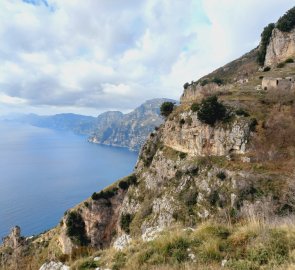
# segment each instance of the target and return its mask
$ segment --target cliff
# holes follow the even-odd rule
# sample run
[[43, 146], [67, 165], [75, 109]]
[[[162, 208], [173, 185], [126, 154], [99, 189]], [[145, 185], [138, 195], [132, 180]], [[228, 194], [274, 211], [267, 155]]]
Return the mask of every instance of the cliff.
[[294, 29], [289, 32], [283, 32], [276, 28], [275, 28], [272, 33], [272, 34], [266, 53], [264, 66], [272, 66], [285, 61], [290, 58], [294, 58], [295, 56], [295, 29]]

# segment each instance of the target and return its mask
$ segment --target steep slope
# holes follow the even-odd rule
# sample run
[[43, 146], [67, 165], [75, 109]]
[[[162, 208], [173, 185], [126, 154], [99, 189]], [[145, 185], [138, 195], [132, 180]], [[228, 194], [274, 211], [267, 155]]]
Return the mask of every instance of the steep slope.
[[147, 135], [157, 126], [163, 123], [163, 119], [160, 115], [160, 108], [161, 104], [165, 101], [175, 101], [166, 99], [154, 99], [147, 101], [141, 105], [133, 111], [127, 114], [123, 115], [106, 123], [102, 125], [100, 122], [100, 115], [98, 118], [97, 128], [94, 133], [89, 139], [90, 142], [103, 144], [108, 145], [124, 147], [134, 150], [139, 150], [142, 145], [146, 139]]
[[[294, 269], [295, 237], [294, 215], [295, 209], [295, 187], [294, 182], [295, 152], [295, 67], [292, 61], [264, 70], [255, 62], [259, 52], [259, 48], [191, 84], [186, 84], [180, 105], [176, 107], [163, 124], [151, 133], [142, 148], [133, 174], [118, 181], [104, 190], [93, 194], [90, 198], [66, 212], [59, 225], [51, 231], [32, 239], [24, 240], [21, 245], [23, 252], [14, 250], [13, 232], [0, 250], [4, 265], [22, 263], [22, 269], [29, 269], [28, 264], [40, 266], [46, 259], [63, 261], [74, 269], [110, 269], [221, 269]], [[218, 101], [211, 96], [218, 96]]]

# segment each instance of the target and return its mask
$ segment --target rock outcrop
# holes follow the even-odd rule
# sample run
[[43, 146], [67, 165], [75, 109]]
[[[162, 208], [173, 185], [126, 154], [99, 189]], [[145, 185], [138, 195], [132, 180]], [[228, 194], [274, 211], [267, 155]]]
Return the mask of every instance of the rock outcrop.
[[294, 58], [295, 56], [295, 29], [289, 32], [283, 32], [276, 28], [275, 28], [272, 33], [272, 34], [266, 53], [264, 66], [272, 66], [284, 61], [288, 59], [289, 58]]
[[196, 113], [190, 111], [179, 114], [176, 119], [166, 121], [163, 134], [163, 144], [177, 151], [183, 152], [193, 156], [209, 156], [207, 155], [220, 156], [227, 155], [230, 153], [244, 154], [246, 150], [246, 146], [249, 140], [250, 132], [249, 126], [250, 124], [249, 120], [241, 119], [237, 119], [232, 123], [228, 125], [221, 124], [212, 127], [199, 121]]

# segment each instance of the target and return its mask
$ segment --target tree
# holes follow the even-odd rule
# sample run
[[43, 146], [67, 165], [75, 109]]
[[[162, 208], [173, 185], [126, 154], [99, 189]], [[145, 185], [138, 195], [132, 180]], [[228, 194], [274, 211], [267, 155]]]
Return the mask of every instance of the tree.
[[166, 102], [162, 103], [162, 104], [160, 108], [160, 112], [162, 116], [166, 118], [167, 117], [170, 115], [174, 108], [174, 103], [172, 102]]
[[286, 32], [290, 32], [295, 26], [295, 7], [293, 7], [293, 8], [286, 12], [286, 14], [279, 19], [276, 26], [280, 31]]
[[217, 96], [210, 96], [209, 98], [203, 99], [200, 105], [200, 107], [197, 113], [198, 117], [199, 120], [204, 123], [208, 124], [212, 126], [214, 125], [216, 121], [223, 120], [226, 116], [226, 108], [222, 103], [218, 102]]
[[78, 212], [74, 211], [73, 211], [68, 214], [66, 222], [67, 230], [66, 232], [69, 237], [77, 244], [82, 245], [80, 246], [86, 245], [89, 241], [86, 235], [85, 224], [85, 223], [82, 217]]
[[268, 44], [269, 44], [273, 29], [275, 28], [275, 24], [274, 23], [270, 23], [269, 25], [265, 27], [261, 35], [261, 41], [259, 50], [257, 60], [258, 63], [263, 66], [264, 65], [265, 57], [267, 49]]

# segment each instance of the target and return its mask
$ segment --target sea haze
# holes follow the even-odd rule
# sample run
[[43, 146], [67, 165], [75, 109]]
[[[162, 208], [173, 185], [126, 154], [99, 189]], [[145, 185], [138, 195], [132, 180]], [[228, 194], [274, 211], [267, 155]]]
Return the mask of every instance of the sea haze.
[[21, 226], [24, 235], [37, 234], [54, 226], [58, 223], [66, 210], [90, 196], [95, 191], [102, 189], [118, 179], [132, 172], [138, 154], [125, 149], [97, 145], [88, 143], [86, 137], [75, 135], [69, 132], [63, 132], [46, 129], [23, 124], [0, 122], [0, 238], [7, 234], [12, 226], [17, 225]]

